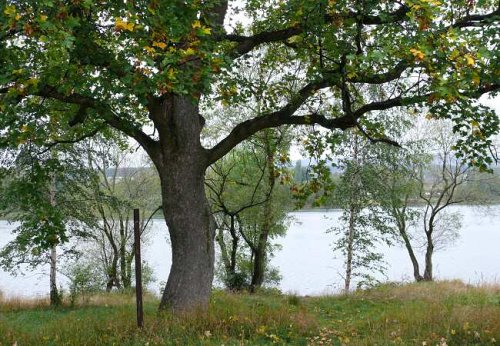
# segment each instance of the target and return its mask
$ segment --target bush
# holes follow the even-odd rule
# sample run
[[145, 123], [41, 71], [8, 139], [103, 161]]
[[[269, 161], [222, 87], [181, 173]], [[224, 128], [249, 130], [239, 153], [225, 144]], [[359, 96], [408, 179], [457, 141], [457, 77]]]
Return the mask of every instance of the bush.
[[77, 262], [68, 267], [68, 277], [70, 281], [69, 292], [70, 290], [70, 302], [72, 306], [75, 304], [78, 297], [82, 297], [83, 301], [88, 301], [90, 295], [102, 290], [105, 285], [105, 281], [99, 269], [95, 264], [86, 262], [81, 263]]

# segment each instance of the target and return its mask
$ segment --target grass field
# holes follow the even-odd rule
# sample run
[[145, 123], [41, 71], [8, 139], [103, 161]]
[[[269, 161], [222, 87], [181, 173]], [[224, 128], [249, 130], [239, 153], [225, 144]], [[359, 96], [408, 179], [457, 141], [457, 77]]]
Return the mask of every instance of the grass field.
[[500, 285], [473, 287], [457, 281], [447, 282], [381, 286], [370, 290], [356, 292], [349, 296], [301, 297], [264, 292], [255, 295], [243, 294], [232, 294], [220, 291], [214, 292], [208, 312], [194, 312], [182, 315], [157, 314], [158, 301], [153, 297], [147, 297], [145, 303], [145, 328], [139, 331], [135, 326], [135, 312], [134, 297], [129, 294], [101, 294], [93, 296], [74, 307], [64, 306], [55, 309], [48, 307], [45, 300], [0, 299], [0, 345], [244, 345], [461, 345], [492, 345], [500, 343]]

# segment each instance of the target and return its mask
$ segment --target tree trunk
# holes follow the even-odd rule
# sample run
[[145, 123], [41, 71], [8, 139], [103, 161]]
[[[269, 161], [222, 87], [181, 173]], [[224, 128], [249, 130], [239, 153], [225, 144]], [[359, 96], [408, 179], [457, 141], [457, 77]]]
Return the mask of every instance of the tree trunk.
[[[50, 272], [49, 276], [50, 286], [50, 306], [56, 306], [60, 304], [60, 298], [59, 293], [57, 287], [56, 275], [57, 271], [57, 248], [56, 250], [57, 243], [54, 243], [51, 248], [50, 257]], [[56, 179], [54, 174], [52, 174], [49, 190], [49, 201], [52, 207], [57, 207], [56, 196]], [[56, 154], [53, 150], [51, 154], [53, 158], [56, 157]]]
[[60, 298], [57, 287], [56, 275], [57, 261], [57, 252], [55, 244], [51, 249], [50, 260], [50, 305], [55, 306], [59, 305], [60, 303]]
[[426, 281], [433, 281], [433, 266], [432, 259], [434, 248], [434, 246], [432, 236], [432, 231], [430, 230], [431, 231], [427, 233], [427, 244], [425, 256], [425, 268], [423, 280]]
[[265, 275], [267, 251], [266, 252], [269, 231], [267, 229], [265, 230], [262, 229], [259, 236], [259, 240], [256, 251], [254, 252], [253, 267], [252, 279], [251, 284], [251, 292], [255, 292], [257, 288], [261, 287], [264, 281]]
[[160, 304], [160, 309], [186, 310], [196, 308], [207, 308], [210, 296], [214, 272], [214, 230], [211, 226], [211, 214], [205, 194], [204, 176], [208, 160], [206, 151], [201, 145], [199, 138], [202, 126], [196, 102], [189, 97], [171, 96], [149, 109], [159, 131], [160, 145], [150, 150], [150, 154], [160, 174], [163, 210], [170, 236], [172, 251], [172, 268]]
[[406, 231], [406, 223], [402, 222], [402, 223], [398, 225], [399, 229], [399, 232], [404, 241], [404, 243], [408, 253], [413, 266], [414, 277], [415, 281], [419, 282], [423, 280], [423, 278], [420, 274], [420, 270], [418, 261], [412, 247], [410, 240]]
[[265, 142], [267, 174], [268, 174], [267, 180], [269, 197], [268, 198], [264, 205], [264, 218], [260, 232], [257, 247], [254, 252], [252, 280], [251, 283], [251, 292], [255, 292], [255, 289], [261, 287], [264, 281], [267, 258], [267, 246], [269, 234], [273, 225], [273, 195], [276, 178], [275, 169], [275, 153], [276, 149], [272, 143], [272, 134], [275, 132], [270, 130], [265, 132], [264, 137]]
[[110, 266], [107, 270], [107, 279], [106, 291], [109, 292], [111, 291], [113, 287], [120, 288], [121, 288], [121, 284], [119, 279], [118, 276], [118, 254], [113, 252], [113, 256], [112, 261]]
[[206, 307], [208, 303], [213, 279], [214, 263], [214, 233], [209, 226], [210, 211], [204, 193], [204, 184], [203, 173], [196, 177], [191, 174], [192, 169], [184, 163], [180, 163], [177, 167], [173, 169], [171, 179], [162, 179], [164, 213], [169, 231], [172, 248], [172, 266], [166, 287], [162, 297], [160, 308], [164, 309], [169, 307], [175, 310], [182, 310], [199, 307]]
[[357, 215], [355, 208], [351, 207], [349, 211], [349, 221], [347, 239], [346, 262], [346, 270], [344, 282], [344, 293], [347, 294], [349, 293], [352, 275], [352, 267], [353, 253], [354, 241], [355, 223], [355, 219]]
[[216, 241], [218, 242], [221, 253], [221, 258], [224, 268], [225, 274], [228, 275], [231, 273], [231, 263], [226, 244], [224, 240], [224, 229], [220, 228], [217, 235], [216, 236]]
[[236, 273], [236, 265], [238, 249], [239, 238], [236, 231], [235, 224], [235, 216], [231, 214], [230, 219], [230, 232], [232, 240], [231, 247], [230, 268], [230, 275], [235, 275]]

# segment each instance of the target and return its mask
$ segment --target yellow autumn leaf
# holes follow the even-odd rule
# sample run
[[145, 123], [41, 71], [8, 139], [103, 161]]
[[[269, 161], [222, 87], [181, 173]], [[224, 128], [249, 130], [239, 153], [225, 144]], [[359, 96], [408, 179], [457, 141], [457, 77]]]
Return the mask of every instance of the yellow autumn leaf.
[[155, 53], [155, 49], [154, 48], [149, 46], [145, 46], [144, 49], [148, 52], [152, 54]]
[[471, 67], [475, 65], [475, 61], [473, 57], [471, 55], [467, 54], [465, 56], [467, 64], [467, 66]]
[[194, 49], [192, 48], [186, 48], [188, 49], [184, 50], [184, 55], [188, 56], [193, 55], [196, 53]]
[[27, 125], [23, 125], [21, 128], [21, 132], [27, 132], [29, 131], [29, 127]]
[[25, 84], [28, 86], [35, 86], [35, 87], [39, 84], [39, 80], [36, 78], [31, 78], [27, 80]]
[[211, 35], [211, 28], [207, 27], [203, 27], [202, 32], [203, 34], [207, 35]]
[[292, 44], [294, 44], [302, 42], [303, 40], [302, 36], [298, 35], [295, 35], [291, 37], [286, 41]]
[[435, 6], [439, 6], [443, 4], [439, 1], [435, 0], [422, 0], [422, 1], [430, 4]]
[[474, 74], [472, 78], [473, 84], [475, 85], [479, 85], [480, 83], [480, 79], [479, 75], [475, 74]]
[[16, 20], [20, 20], [21, 19], [21, 15], [20, 14], [16, 14], [15, 19]]
[[120, 18], [121, 17], [116, 17], [115, 20], [115, 29], [120, 30], [134, 31], [134, 23], [125, 21]]
[[418, 59], [419, 60], [423, 60], [425, 56], [425, 54], [421, 51], [417, 49], [413, 48], [411, 49], [410, 50], [410, 51], [414, 57]]
[[175, 72], [173, 68], [169, 68], [168, 73], [168, 78], [171, 80], [175, 78]]
[[195, 29], [201, 28], [201, 22], [199, 20], [195, 20], [192, 24], [192, 28]]
[[450, 60], [454, 60], [458, 57], [460, 56], [460, 52], [456, 49], [454, 49], [450, 54], [449, 58]]
[[161, 49], [165, 49], [167, 45], [166, 43], [157, 41], [153, 41], [152, 45], [155, 47], [159, 47]]
[[6, 14], [8, 16], [14, 16], [16, 13], [17, 12], [16, 7], [15, 5], [10, 5], [12, 6], [6, 6], [4, 10], [4, 14]]
[[48, 17], [45, 15], [40, 15], [40, 20], [41, 22], [45, 22], [46, 21]]

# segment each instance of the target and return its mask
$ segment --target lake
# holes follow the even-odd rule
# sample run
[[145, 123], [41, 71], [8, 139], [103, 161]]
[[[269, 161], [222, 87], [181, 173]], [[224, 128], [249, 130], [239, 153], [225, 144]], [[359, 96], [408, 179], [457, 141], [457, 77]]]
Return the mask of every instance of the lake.
[[[271, 264], [279, 268], [282, 278], [279, 288], [283, 291], [303, 295], [312, 295], [336, 293], [342, 285], [342, 260], [335, 257], [340, 255], [333, 253], [331, 245], [335, 239], [334, 234], [325, 232], [336, 223], [340, 215], [340, 211], [332, 211], [312, 211], [291, 213], [294, 219], [286, 236], [275, 241], [283, 246], [272, 260]], [[434, 270], [436, 279], [460, 279], [467, 283], [477, 284], [482, 283], [500, 283], [500, 205], [482, 209], [465, 206], [453, 206], [450, 210], [462, 212], [463, 217], [460, 238], [450, 247], [434, 254]], [[149, 287], [156, 292], [159, 292], [160, 282], [166, 281], [171, 261], [166, 227], [163, 220], [155, 220], [151, 232], [150, 239], [143, 249], [143, 257], [152, 267], [157, 281]], [[39, 296], [48, 294], [48, 271], [46, 267], [34, 272], [28, 272], [23, 276], [12, 276], [0, 270], [0, 289], [6, 296]], [[387, 263], [387, 281], [412, 281], [412, 266], [405, 250], [399, 246], [388, 247], [384, 245], [377, 250], [384, 252]], [[13, 238], [9, 231], [14, 227], [5, 221], [0, 221], [0, 247]], [[63, 276], [59, 276], [59, 281], [63, 286], [67, 283]]]

